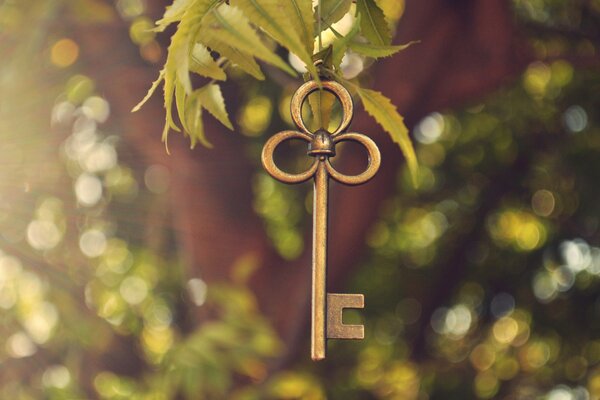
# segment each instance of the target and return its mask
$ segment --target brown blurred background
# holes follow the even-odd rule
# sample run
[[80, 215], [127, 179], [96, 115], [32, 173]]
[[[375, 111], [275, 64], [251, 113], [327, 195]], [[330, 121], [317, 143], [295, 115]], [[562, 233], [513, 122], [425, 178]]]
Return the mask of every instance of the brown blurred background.
[[[389, 95], [409, 126], [420, 164], [417, 188], [412, 185], [400, 150], [359, 106], [351, 129], [370, 135], [382, 149], [383, 167], [371, 183], [358, 187], [331, 186], [329, 290], [365, 293], [367, 308], [347, 316], [366, 325], [365, 341], [330, 343], [328, 360], [316, 364], [308, 360], [310, 291], [311, 185], [291, 187], [274, 182], [260, 168], [260, 149], [269, 136], [289, 126], [289, 98], [300, 82], [264, 66], [265, 82], [236, 72], [224, 85], [224, 96], [236, 129], [232, 133], [207, 117], [206, 134], [215, 147], [190, 149], [188, 140], [173, 132], [169, 139], [170, 156], [159, 138], [165, 117], [159, 92], [137, 113], [130, 112], [159, 73], [173, 29], [158, 35], [149, 30], [171, 2], [155, 0], [5, 0], [0, 6], [0, 397], [18, 399], [488, 399], [586, 400], [600, 398], [600, 282], [599, 199], [600, 1], [594, 0], [378, 1], [396, 20], [395, 43], [421, 41], [393, 57], [368, 66], [357, 55], [346, 62], [347, 71], [360, 71], [363, 84]], [[366, 159], [349, 144], [337, 161], [344, 172], [358, 170]], [[302, 150], [291, 145], [282, 155], [291, 165], [301, 163]]]

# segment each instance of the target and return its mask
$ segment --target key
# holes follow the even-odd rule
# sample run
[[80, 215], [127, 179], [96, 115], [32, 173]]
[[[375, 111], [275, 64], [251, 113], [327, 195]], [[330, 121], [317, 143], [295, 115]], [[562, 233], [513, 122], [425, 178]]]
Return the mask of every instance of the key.
[[[328, 228], [328, 187], [330, 178], [340, 183], [348, 185], [358, 185], [366, 182], [374, 176], [380, 167], [381, 159], [380, 153], [375, 143], [368, 137], [362, 134], [346, 132], [353, 116], [353, 104], [351, 96], [342, 85], [334, 81], [321, 81], [321, 87], [336, 96], [340, 102], [343, 112], [341, 124], [333, 133], [320, 129], [313, 133], [306, 127], [301, 114], [302, 106], [309, 94], [320, 89], [316, 81], [308, 81], [297, 90], [291, 99], [291, 116], [299, 131], [288, 130], [277, 133], [266, 142], [261, 157], [264, 168], [274, 178], [286, 184], [298, 184], [314, 178], [313, 225], [312, 294], [311, 321], [311, 356], [314, 361], [326, 358], [326, 339], [364, 339], [364, 325], [345, 325], [342, 321], [343, 310], [347, 308], [364, 308], [364, 296], [360, 294], [335, 294], [326, 292], [326, 275]], [[278, 145], [287, 140], [300, 139], [309, 143], [307, 155], [315, 159], [305, 172], [293, 174], [283, 171], [275, 164], [273, 155]], [[331, 165], [330, 158], [336, 156], [335, 145], [343, 141], [355, 141], [364, 146], [367, 151], [369, 160], [367, 168], [359, 175], [346, 175], [339, 172]]]

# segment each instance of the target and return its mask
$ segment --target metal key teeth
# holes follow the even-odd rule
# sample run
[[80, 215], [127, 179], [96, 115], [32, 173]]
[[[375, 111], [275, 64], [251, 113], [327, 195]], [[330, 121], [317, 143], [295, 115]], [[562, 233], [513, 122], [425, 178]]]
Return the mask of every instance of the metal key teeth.
[[362, 324], [358, 325], [347, 325], [343, 324], [343, 311], [345, 308], [364, 309], [364, 295], [360, 294], [343, 294], [327, 293], [327, 338], [334, 339], [364, 339], [364, 327]]

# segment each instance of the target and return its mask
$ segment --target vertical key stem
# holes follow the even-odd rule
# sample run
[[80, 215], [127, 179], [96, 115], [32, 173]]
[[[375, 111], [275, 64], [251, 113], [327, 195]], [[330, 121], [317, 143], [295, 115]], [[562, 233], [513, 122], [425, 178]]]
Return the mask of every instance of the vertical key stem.
[[311, 355], [313, 360], [320, 360], [325, 358], [326, 354], [326, 280], [327, 244], [328, 206], [328, 174], [325, 165], [325, 157], [321, 156], [318, 167], [314, 177], [313, 225], [313, 254], [312, 277], [312, 316]]

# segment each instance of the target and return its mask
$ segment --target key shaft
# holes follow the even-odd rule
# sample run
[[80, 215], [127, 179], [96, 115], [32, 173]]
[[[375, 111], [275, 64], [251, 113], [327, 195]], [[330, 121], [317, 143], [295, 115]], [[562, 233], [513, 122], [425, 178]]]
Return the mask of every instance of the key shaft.
[[321, 156], [319, 160], [317, 170], [314, 177], [313, 222], [313, 249], [312, 272], [312, 306], [311, 327], [312, 331], [311, 336], [311, 356], [313, 360], [320, 360], [325, 358], [326, 354], [326, 276], [327, 250], [328, 200], [328, 175], [325, 164], [325, 157]]

